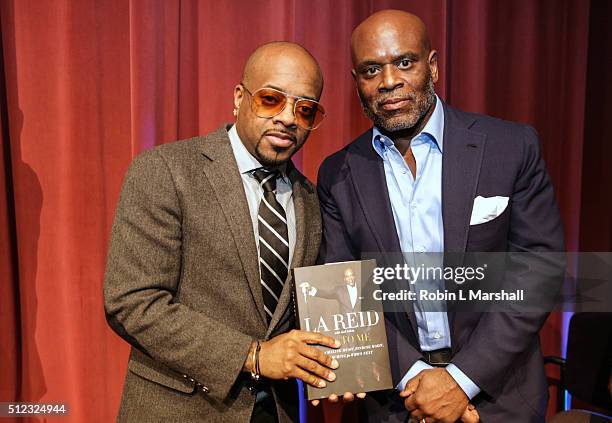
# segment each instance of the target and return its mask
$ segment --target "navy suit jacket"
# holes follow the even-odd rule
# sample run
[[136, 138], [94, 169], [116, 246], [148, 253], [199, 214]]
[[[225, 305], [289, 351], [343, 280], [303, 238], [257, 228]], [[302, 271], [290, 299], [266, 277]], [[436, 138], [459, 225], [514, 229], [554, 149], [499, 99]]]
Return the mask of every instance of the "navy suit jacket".
[[[553, 190], [541, 156], [537, 134], [532, 127], [476, 114], [462, 112], [443, 104], [445, 115], [442, 179], [442, 206], [445, 252], [532, 251], [564, 251], [563, 230]], [[449, 312], [453, 357], [452, 361], [483, 390], [473, 400], [483, 421], [543, 422], [548, 395], [538, 335], [548, 313], [510, 313]], [[323, 236], [319, 262], [331, 262], [360, 259], [363, 252], [401, 252], [395, 226], [384, 173], [383, 161], [372, 147], [372, 131], [369, 130], [341, 150], [327, 158], [320, 167], [318, 178], [318, 191], [323, 220]], [[396, 384], [417, 359], [422, 358], [414, 313], [408, 311], [386, 315], [390, 358], [394, 380]], [[479, 195], [484, 197], [505, 196], [510, 198], [508, 206], [500, 216], [484, 224], [469, 226], [474, 198]], [[373, 394], [364, 415], [372, 421], [402, 421], [405, 417], [391, 392], [386, 399]]]

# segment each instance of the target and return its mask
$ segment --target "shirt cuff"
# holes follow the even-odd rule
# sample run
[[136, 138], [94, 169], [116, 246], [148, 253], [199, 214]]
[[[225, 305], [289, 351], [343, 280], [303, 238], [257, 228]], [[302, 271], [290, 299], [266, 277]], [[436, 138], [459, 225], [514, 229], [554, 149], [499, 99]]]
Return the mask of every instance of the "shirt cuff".
[[481, 390], [467, 375], [461, 371], [458, 367], [451, 363], [445, 368], [461, 388], [471, 401]]
[[417, 360], [408, 371], [404, 376], [396, 387], [396, 390], [403, 391], [408, 381], [414, 377], [423, 370], [432, 369], [433, 367], [421, 360]]

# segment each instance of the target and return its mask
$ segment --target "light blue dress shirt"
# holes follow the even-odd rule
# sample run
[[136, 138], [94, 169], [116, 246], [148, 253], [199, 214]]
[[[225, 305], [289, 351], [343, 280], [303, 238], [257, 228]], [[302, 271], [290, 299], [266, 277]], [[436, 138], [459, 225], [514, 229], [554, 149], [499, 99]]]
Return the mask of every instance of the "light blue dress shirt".
[[[444, 231], [442, 215], [442, 170], [444, 119], [444, 111], [440, 100], [436, 95], [436, 104], [433, 112], [422, 131], [411, 140], [411, 149], [416, 161], [416, 177], [413, 176], [402, 155], [391, 140], [374, 127], [372, 143], [375, 150], [383, 159], [385, 176], [395, 224], [401, 248], [404, 253], [435, 253], [444, 251]], [[438, 311], [427, 311], [425, 305], [415, 300], [414, 305], [421, 351], [429, 351], [451, 347], [450, 329], [446, 312]], [[463, 373], [458, 367], [451, 363], [445, 368], [471, 400], [481, 389]], [[409, 369], [396, 388], [402, 391], [408, 381], [422, 370], [432, 368], [429, 364], [419, 360]], [[434, 286], [443, 288], [443, 281], [427, 281]]]

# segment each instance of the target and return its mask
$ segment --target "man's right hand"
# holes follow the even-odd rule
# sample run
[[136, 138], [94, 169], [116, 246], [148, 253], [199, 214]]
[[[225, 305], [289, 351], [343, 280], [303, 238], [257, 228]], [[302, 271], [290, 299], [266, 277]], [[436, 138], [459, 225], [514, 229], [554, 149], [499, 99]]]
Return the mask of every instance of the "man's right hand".
[[[463, 413], [460, 420], [463, 423], [479, 423], [480, 421], [479, 413], [478, 412], [473, 404], [468, 403], [468, 404]], [[419, 383], [420, 379], [418, 375], [407, 382], [404, 390], [399, 395], [404, 398], [414, 395], [419, 387]], [[429, 421], [426, 418], [425, 421]]]
[[[259, 355], [259, 366], [261, 376], [271, 379], [282, 379], [297, 378], [314, 387], [322, 388], [326, 386], [326, 381], [334, 381], [337, 375], [331, 370], [338, 367], [337, 361], [314, 346], [316, 344], [334, 348], [340, 347], [340, 342], [330, 337], [317, 333], [295, 330], [288, 332], [261, 343]], [[247, 357], [246, 363], [250, 365], [251, 357]]]

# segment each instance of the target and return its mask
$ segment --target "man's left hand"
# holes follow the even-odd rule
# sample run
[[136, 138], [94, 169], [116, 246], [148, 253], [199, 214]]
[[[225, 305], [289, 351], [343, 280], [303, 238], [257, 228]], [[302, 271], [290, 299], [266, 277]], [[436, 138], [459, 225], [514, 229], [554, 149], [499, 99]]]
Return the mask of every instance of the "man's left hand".
[[[411, 417], [420, 420], [424, 418], [429, 417], [426, 421], [433, 421], [445, 423], [454, 423], [461, 417], [467, 406], [469, 401], [468, 397], [452, 377], [445, 369], [439, 368], [422, 370], [421, 372], [406, 384], [406, 389], [400, 393], [400, 396], [406, 398], [404, 402], [406, 407], [411, 413]], [[418, 386], [415, 391], [411, 387], [415, 385], [415, 381]]]

